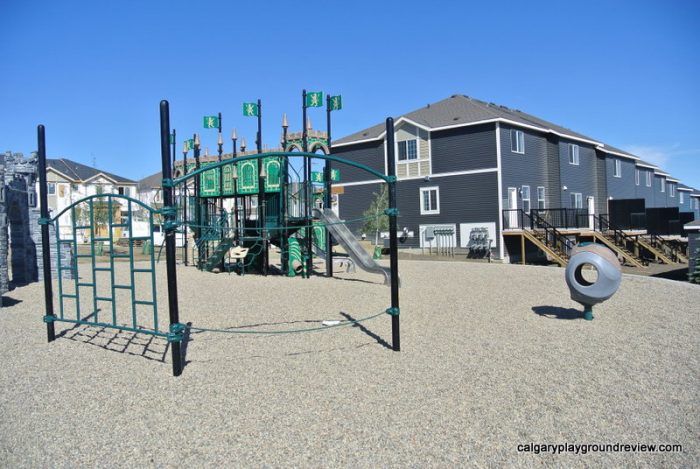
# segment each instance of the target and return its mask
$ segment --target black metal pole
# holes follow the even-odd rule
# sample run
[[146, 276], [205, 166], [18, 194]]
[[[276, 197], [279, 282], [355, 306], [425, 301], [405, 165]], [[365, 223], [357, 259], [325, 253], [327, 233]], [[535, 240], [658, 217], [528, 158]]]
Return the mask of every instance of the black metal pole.
[[391, 305], [392, 327], [392, 347], [394, 351], [400, 351], [399, 292], [398, 262], [397, 243], [397, 226], [395, 164], [394, 135], [394, 121], [391, 117], [386, 119], [386, 125], [388, 176], [394, 179], [389, 183], [389, 201], [390, 259], [391, 281]]
[[[189, 232], [188, 223], [188, 181], [185, 181], [182, 186], [181, 191], [184, 195], [183, 208], [183, 222], [182, 227], [184, 235], [183, 245], [184, 251], [184, 265], [188, 267], [188, 236]], [[187, 173], [187, 150], [183, 150], [183, 174], [186, 175]]]
[[176, 152], [176, 129], [173, 129], [172, 134], [172, 140], [171, 144], [172, 148], [172, 170], [173, 174], [169, 177], [174, 177], [175, 168]]
[[[166, 259], [170, 326], [171, 332], [175, 332], [173, 328], [179, 326], [179, 318], [177, 288], [175, 249], [176, 217], [174, 213], [168, 213], [164, 216], [166, 220], [165, 227]], [[169, 103], [164, 99], [160, 104], [160, 126], [161, 140], [162, 174], [167, 176], [172, 172], [168, 141], [170, 132], [169, 115]], [[179, 376], [182, 372], [182, 364], [181, 341], [171, 341], [173, 369], [173, 376]], [[173, 207], [173, 188], [167, 184], [163, 184], [164, 207]]]
[[[324, 204], [324, 209], [331, 209], [331, 161], [326, 159], [324, 170], [324, 181], [325, 185]], [[325, 231], [326, 247], [326, 269], [327, 277], [333, 277], [333, 263], [332, 259], [333, 253], [330, 231], [326, 227]], [[327, 144], [328, 154], [331, 155], [331, 98], [329, 93], [326, 97], [327, 131]]]
[[[195, 218], [195, 226], [196, 242], [198, 242], [201, 237], [201, 225], [202, 227], [201, 213], [200, 186], [201, 179], [199, 174], [194, 179], [194, 188]], [[196, 134], [194, 134], [194, 138], [195, 142], [194, 147], [195, 169], [196, 170], [200, 169], [200, 146], [197, 142], [198, 139]], [[198, 252], [197, 268], [201, 268], [201, 264], [200, 253]]]
[[[311, 214], [311, 162], [309, 157], [305, 156], [304, 161], [305, 195], [305, 221], [306, 251], [307, 255], [306, 264], [306, 278], [310, 278], [313, 267], [312, 230], [311, 223], [312, 223]], [[308, 151], [307, 111], [306, 101], [307, 93], [304, 88], [302, 95], [303, 109], [302, 149], [306, 154]]]
[[[237, 183], [237, 179], [232, 177], [233, 183], [234, 205], [234, 221], [236, 229], [236, 233], [238, 234], [238, 241], [240, 244], [240, 231], [238, 211], [238, 204]], [[234, 130], [234, 136], [232, 137], [233, 147], [233, 159], [237, 158], [237, 138]], [[234, 163], [232, 169], [237, 171], [236, 163]]]
[[[283, 227], [282, 235], [280, 239], [281, 263], [281, 267], [284, 275], [288, 275], [288, 245], [287, 241], [288, 231], [287, 227], [288, 219], [288, 191], [287, 183], [288, 175], [288, 170], [289, 158], [285, 157], [282, 163], [280, 182], [281, 183], [280, 190], [281, 198], [280, 202], [282, 222]], [[288, 128], [286, 124], [286, 115], [285, 115], [283, 126], [282, 151], [287, 152]]]
[[[223, 149], [222, 122], [222, 115], [220, 111], [218, 114], [218, 137], [217, 141], [218, 149], [218, 156], [217, 160], [219, 163], [222, 161]], [[222, 167], [218, 167], [219, 189], [219, 194], [218, 203], [219, 217], [222, 217], [224, 212], [223, 207], [223, 171]], [[224, 266], [224, 257], [222, 254], [218, 267], [220, 272], [223, 272]], [[222, 228], [220, 231], [220, 242], [223, 242], [225, 234], [224, 229], [222, 224]]]
[[[260, 233], [263, 240], [263, 247], [262, 272], [265, 277], [267, 275], [268, 265], [268, 258], [269, 254], [268, 249], [268, 245], [265, 227], [266, 225], [265, 214], [266, 210], [265, 195], [265, 180], [262, 176], [263, 163], [262, 158], [258, 158], [258, 175], [259, 179], [258, 204], [258, 224], [260, 228]], [[259, 98], [257, 101], [258, 110], [257, 121], [258, 126], [256, 146], [258, 155], [262, 153], [262, 112], [261, 101]]]
[[[55, 318], [53, 303], [53, 294], [51, 272], [50, 241], [49, 230], [49, 226], [46, 222], [49, 217], [46, 164], [45, 131], [44, 125], [39, 125], [37, 129], [38, 149], [38, 161], [40, 200], [40, 214], [44, 221], [41, 226], [43, 270], [46, 316], [50, 319], [46, 321], [47, 327], [47, 337], [49, 343], [55, 340], [55, 328], [53, 318]], [[57, 268], [57, 276], [62, 274]]]

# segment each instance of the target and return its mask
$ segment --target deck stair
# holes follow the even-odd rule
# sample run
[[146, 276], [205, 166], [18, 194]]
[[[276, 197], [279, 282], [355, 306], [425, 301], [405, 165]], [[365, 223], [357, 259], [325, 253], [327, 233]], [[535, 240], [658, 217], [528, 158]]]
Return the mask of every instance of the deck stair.
[[634, 244], [638, 244], [635, 237], [629, 235], [610, 224], [606, 217], [599, 215], [595, 217], [596, 224], [599, 230], [591, 232], [592, 237], [608, 247], [622, 257], [626, 262], [635, 267], [640, 268], [645, 268], [643, 261], [628, 249], [628, 243]]
[[669, 259], [669, 264], [673, 261], [680, 263], [687, 263], [688, 260], [684, 253], [679, 249], [659, 236], [654, 234], [639, 237], [642, 241], [655, 249], [655, 251], [659, 252]]
[[650, 241], [641, 236], [636, 236], [635, 240], [639, 245], [650, 253], [654, 256], [657, 262], [661, 262], [665, 264], [673, 264], [674, 262], [665, 252], [663, 248], [658, 243], [656, 246]]
[[553, 260], [563, 267], [567, 265], [574, 243], [561, 233], [551, 224], [543, 218], [537, 213], [533, 211], [529, 216], [532, 230], [523, 230], [523, 236], [548, 255]]

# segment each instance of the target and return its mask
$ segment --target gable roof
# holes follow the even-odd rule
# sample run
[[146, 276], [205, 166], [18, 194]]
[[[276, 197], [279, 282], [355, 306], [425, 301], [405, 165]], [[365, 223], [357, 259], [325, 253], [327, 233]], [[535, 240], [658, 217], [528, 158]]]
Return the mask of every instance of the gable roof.
[[[414, 124], [427, 130], [440, 130], [446, 128], [472, 125], [482, 122], [488, 122], [503, 121], [578, 140], [583, 140], [596, 145], [600, 143], [584, 135], [523, 112], [493, 103], [489, 103], [464, 95], [454, 95], [450, 97], [405, 114], [396, 118], [396, 122], [405, 121]], [[341, 145], [382, 138], [385, 131], [384, 122], [334, 141], [334, 145]]]
[[47, 169], [51, 169], [76, 182], [85, 182], [101, 175], [117, 183], [133, 184], [137, 183], [130, 179], [126, 178], [90, 167], [66, 158], [58, 159], [47, 159]]
[[144, 192], [149, 191], [155, 189], [161, 189], [162, 184], [163, 182], [162, 171], [159, 171], [138, 181], [138, 192]]

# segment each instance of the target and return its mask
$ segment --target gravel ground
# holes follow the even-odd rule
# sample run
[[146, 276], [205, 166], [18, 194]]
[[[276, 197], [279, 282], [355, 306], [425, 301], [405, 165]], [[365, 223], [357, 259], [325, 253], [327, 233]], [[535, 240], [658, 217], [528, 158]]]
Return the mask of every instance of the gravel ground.
[[[135, 334], [57, 323], [57, 331], [66, 331], [54, 343], [46, 344], [42, 284], [33, 284], [8, 293], [0, 313], [0, 352], [4, 360], [0, 377], [0, 467], [9, 467], [475, 467], [698, 467], [700, 463], [700, 332], [700, 287], [660, 279], [625, 276], [619, 294], [595, 309], [592, 323], [578, 318], [581, 307], [569, 299], [561, 268], [493, 264], [401, 261], [401, 353], [390, 351], [391, 321], [387, 314], [359, 325], [313, 333], [278, 335], [244, 335], [192, 331], [186, 346], [186, 366], [182, 377], [173, 378], [166, 341]], [[178, 266], [181, 320], [203, 328], [284, 329], [314, 327], [322, 320], [361, 318], [389, 307], [389, 289], [381, 284], [381, 277], [362, 273], [312, 279], [208, 274]], [[682, 453], [640, 453], [536, 454], [518, 451], [518, 444], [682, 444]], [[165, 277], [163, 264], [157, 268], [161, 318], [167, 319]]]

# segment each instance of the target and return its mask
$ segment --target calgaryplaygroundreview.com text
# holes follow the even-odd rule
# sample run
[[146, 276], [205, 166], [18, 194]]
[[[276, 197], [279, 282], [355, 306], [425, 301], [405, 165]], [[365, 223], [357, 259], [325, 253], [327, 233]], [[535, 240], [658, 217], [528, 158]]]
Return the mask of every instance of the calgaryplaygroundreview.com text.
[[579, 455], [584, 455], [590, 453], [601, 453], [605, 452], [618, 453], [681, 453], [683, 449], [681, 444], [652, 444], [640, 443], [628, 444], [624, 443], [604, 444], [588, 444], [566, 443], [556, 444], [534, 443], [517, 444], [517, 451], [520, 453], [545, 454], [558, 454], [571, 453]]

